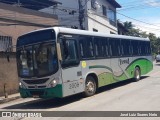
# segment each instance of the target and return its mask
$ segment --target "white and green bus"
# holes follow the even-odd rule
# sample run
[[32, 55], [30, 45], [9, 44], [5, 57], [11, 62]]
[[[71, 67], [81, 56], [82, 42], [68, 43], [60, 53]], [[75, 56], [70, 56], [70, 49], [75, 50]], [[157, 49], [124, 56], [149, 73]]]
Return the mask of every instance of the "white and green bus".
[[67, 28], [57, 27], [50, 28], [44, 29], [34, 31], [23, 35], [18, 38], [16, 47], [17, 49], [17, 64], [19, 80], [19, 90], [22, 98], [32, 97], [49, 98], [57, 97], [61, 98], [79, 93], [83, 93], [87, 96], [91, 96], [95, 94], [97, 89], [100, 87], [118, 82], [132, 78], [136, 81], [140, 80], [141, 76], [146, 74], [153, 69], [150, 40], [145, 38], [132, 37], [128, 36], [106, 34], [104, 33], [92, 32]]

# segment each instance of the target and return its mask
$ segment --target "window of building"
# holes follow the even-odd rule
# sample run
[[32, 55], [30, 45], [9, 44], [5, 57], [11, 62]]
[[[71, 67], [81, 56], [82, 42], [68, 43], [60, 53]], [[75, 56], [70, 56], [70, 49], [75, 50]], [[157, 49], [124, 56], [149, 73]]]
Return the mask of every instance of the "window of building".
[[107, 10], [107, 15], [110, 23], [111, 25], [116, 26], [116, 12], [110, 8]]
[[107, 16], [107, 11], [106, 6], [102, 5], [102, 11], [104, 16]]
[[98, 30], [94, 28], [93, 29], [94, 32], [98, 32]]
[[115, 33], [111, 31], [110, 30], [110, 34], [117, 34]]
[[13, 50], [11, 46], [12, 46], [12, 37], [8, 36], [0, 36], [0, 51], [6, 51], [11, 52]]
[[96, 0], [91, 0], [91, 8], [96, 10]]

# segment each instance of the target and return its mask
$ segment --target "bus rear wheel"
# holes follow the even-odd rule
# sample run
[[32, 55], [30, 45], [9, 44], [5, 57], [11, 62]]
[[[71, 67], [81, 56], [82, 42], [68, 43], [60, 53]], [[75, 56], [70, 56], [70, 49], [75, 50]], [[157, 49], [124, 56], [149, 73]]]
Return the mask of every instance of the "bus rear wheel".
[[85, 83], [85, 89], [84, 93], [85, 97], [88, 97], [94, 95], [96, 92], [97, 87], [96, 84], [95, 80], [92, 76], [88, 76]]
[[137, 67], [136, 66], [134, 73], [134, 81], [136, 82], [140, 80], [141, 74], [140, 69]]

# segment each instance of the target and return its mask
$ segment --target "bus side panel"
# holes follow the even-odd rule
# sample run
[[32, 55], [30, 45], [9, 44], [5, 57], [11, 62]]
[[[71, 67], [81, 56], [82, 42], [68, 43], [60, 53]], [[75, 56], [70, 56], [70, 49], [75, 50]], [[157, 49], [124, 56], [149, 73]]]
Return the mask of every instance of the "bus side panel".
[[122, 58], [124, 59], [118, 58], [112, 58], [111, 61], [112, 75], [113, 73], [112, 83], [113, 83], [123, 80], [127, 79], [128, 77], [127, 73], [125, 73], [126, 64], [127, 66], [128, 64], [129, 58]]
[[96, 59], [98, 60], [93, 60], [87, 61], [87, 68], [81, 71], [83, 71], [83, 76], [87, 76], [84, 74], [89, 73], [93, 73], [97, 75], [98, 79], [98, 87], [100, 87], [113, 83], [111, 82], [112, 78], [112, 71], [110, 63], [110, 59]]
[[80, 64], [77, 66], [67, 68], [63, 68], [62, 70], [62, 74], [63, 88], [63, 97], [69, 96], [75, 94], [79, 93], [84, 91], [84, 88], [83, 81], [81, 81], [82, 76], [81, 69], [81, 64]]
[[139, 67], [141, 72], [141, 75], [144, 75], [151, 71], [153, 68], [152, 57], [150, 56], [142, 56], [144, 57], [140, 56], [142, 57], [132, 57], [132, 61], [128, 67], [127, 68], [126, 70], [129, 74], [131, 72], [132, 73], [131, 76], [133, 79], [134, 75], [134, 71], [136, 67]]

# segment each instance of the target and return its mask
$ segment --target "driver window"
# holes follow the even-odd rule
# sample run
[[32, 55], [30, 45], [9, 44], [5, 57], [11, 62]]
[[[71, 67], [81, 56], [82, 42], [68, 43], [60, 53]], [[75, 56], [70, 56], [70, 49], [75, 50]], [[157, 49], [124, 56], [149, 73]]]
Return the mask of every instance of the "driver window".
[[77, 57], [75, 45], [75, 41], [71, 40], [66, 40], [66, 47], [68, 51], [68, 54], [66, 56], [65, 61], [75, 61]]
[[61, 41], [61, 46], [62, 60], [62, 66], [64, 67], [73, 66], [78, 64], [77, 53], [76, 43], [75, 39], [62, 38], [60, 41]]

